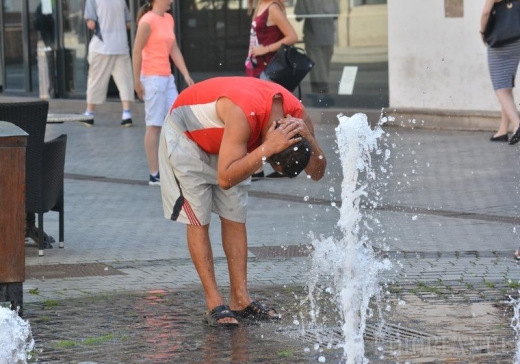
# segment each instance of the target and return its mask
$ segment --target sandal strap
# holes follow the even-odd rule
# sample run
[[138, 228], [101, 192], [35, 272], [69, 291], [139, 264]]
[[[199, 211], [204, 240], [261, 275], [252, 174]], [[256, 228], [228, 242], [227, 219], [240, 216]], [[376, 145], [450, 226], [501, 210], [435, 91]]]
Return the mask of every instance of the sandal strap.
[[228, 305], [219, 305], [221, 306], [217, 306], [207, 313], [211, 316], [213, 320], [217, 321], [223, 318], [236, 318], [236, 317], [229, 307]]
[[275, 315], [277, 312], [274, 308], [270, 307], [267, 306], [257, 301], [252, 301], [246, 308], [246, 310], [254, 314], [262, 314], [270, 316], [268, 312], [273, 311]]
[[274, 308], [265, 305], [257, 301], [252, 301], [244, 310], [238, 311], [234, 311], [235, 315], [242, 318], [251, 319], [258, 321], [263, 321], [276, 320], [280, 319], [280, 316]]

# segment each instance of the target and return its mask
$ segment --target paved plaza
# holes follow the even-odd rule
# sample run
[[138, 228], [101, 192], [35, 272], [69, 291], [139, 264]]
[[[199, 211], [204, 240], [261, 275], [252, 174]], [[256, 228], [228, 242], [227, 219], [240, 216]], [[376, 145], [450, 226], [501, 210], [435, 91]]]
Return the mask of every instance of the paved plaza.
[[[144, 127], [142, 102], [134, 105], [134, 128], [121, 128], [119, 103], [111, 102], [98, 109], [92, 129], [75, 122], [48, 125], [46, 139], [68, 134], [65, 173], [65, 249], [52, 248], [39, 258], [37, 247], [29, 240], [26, 246], [26, 281], [24, 285], [24, 318], [30, 321], [36, 345], [32, 360], [41, 363], [291, 363], [343, 362], [339, 322], [305, 332], [295, 321], [310, 309], [305, 302], [312, 236], [342, 238], [338, 223], [343, 178], [335, 136], [336, 119], [314, 109], [316, 136], [328, 159], [328, 174], [317, 183], [301, 175], [295, 179], [263, 180], [252, 183], [248, 215], [249, 269], [250, 290], [254, 297], [273, 304], [284, 316], [280, 324], [246, 325], [236, 330], [217, 330], [206, 327], [201, 320], [205, 307], [199, 280], [188, 254], [184, 226], [164, 219], [159, 188], [148, 186], [148, 172], [143, 146]], [[373, 363], [513, 363], [517, 341], [511, 323], [513, 308], [508, 296], [518, 297], [520, 266], [511, 255], [520, 243], [520, 146], [488, 142], [490, 132], [433, 130], [387, 126], [380, 142], [381, 153], [373, 153], [372, 162], [378, 179], [368, 187], [368, 197], [362, 207], [362, 228], [381, 256], [391, 260], [393, 269], [382, 277], [381, 312], [369, 319], [365, 337], [366, 357]], [[219, 219], [215, 216], [210, 229], [218, 281], [228, 294], [227, 264], [220, 242]], [[77, 100], [51, 100], [50, 113], [82, 113], [85, 104]], [[58, 213], [45, 214], [45, 231], [50, 235], [58, 237]], [[338, 316], [333, 303], [321, 302], [332, 318]], [[377, 314], [377, 301], [370, 305]], [[378, 332], [382, 319], [387, 324]], [[355, 110], [343, 110], [350, 117]]]

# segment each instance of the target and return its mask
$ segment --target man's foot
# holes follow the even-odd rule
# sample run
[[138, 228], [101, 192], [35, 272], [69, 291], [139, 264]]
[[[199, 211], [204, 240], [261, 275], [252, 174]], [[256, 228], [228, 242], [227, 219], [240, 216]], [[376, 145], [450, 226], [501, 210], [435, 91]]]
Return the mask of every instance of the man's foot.
[[133, 125], [131, 117], [130, 119], [126, 119], [122, 120], [120, 125], [123, 127], [132, 127]]
[[132, 117], [131, 110], [123, 110], [121, 118], [122, 119], [121, 124], [122, 127], [130, 127], [133, 125], [132, 122]]
[[274, 308], [266, 306], [257, 301], [252, 301], [245, 309], [236, 311], [232, 311], [236, 317], [254, 321], [259, 322], [263, 321], [264, 322], [276, 321], [281, 319], [281, 315], [277, 313], [277, 312]]
[[225, 305], [220, 305], [205, 313], [204, 316], [204, 320], [209, 326], [218, 327], [238, 327], [239, 323], [234, 313], [230, 310], [229, 306]]
[[158, 171], [156, 175], [149, 175], [149, 185], [152, 186], [160, 186], [160, 175]]
[[85, 116], [92, 117], [79, 120], [80, 123], [87, 127], [92, 127], [94, 124], [94, 113], [91, 112], [87, 110], [84, 114]]

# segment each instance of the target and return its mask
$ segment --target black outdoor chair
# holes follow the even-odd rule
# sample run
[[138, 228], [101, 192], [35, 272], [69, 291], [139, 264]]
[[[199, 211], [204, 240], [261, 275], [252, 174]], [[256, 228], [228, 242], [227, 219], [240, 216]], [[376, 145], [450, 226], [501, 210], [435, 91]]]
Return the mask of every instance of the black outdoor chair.
[[43, 220], [43, 214], [51, 210], [59, 212], [59, 245], [61, 249], [64, 245], [63, 190], [64, 167], [66, 143], [66, 134], [46, 143], [44, 142], [48, 111], [48, 101], [37, 101], [0, 103], [0, 120], [13, 123], [28, 133], [26, 152], [26, 213], [31, 214], [38, 214], [37, 244], [39, 245], [39, 255], [44, 256], [43, 250], [46, 246]]
[[[43, 213], [53, 210], [59, 213], [59, 247], [64, 248], [64, 172], [67, 136], [63, 134], [58, 137], [50, 141], [44, 142], [43, 159], [42, 192], [43, 190], [41, 204], [38, 208], [42, 209], [38, 212], [39, 236], [43, 237]], [[44, 255], [41, 249], [41, 241], [40, 244], [40, 255]], [[36, 212], [34, 209], [32, 212]]]

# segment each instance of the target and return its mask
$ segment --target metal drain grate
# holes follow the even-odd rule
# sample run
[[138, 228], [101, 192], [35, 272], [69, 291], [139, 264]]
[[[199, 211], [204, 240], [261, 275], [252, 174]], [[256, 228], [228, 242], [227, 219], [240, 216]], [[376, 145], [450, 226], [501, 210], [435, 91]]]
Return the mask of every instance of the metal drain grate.
[[[367, 323], [364, 338], [367, 340], [382, 342], [390, 342], [410, 340], [419, 340], [435, 338], [437, 336], [404, 327], [398, 325], [387, 323], [381, 328], [376, 324]], [[297, 337], [305, 342], [310, 344], [323, 343], [331, 344], [335, 346], [344, 342], [344, 340], [341, 328], [336, 327], [334, 328], [327, 328], [311, 330], [306, 330], [303, 334], [293, 331], [287, 334], [293, 337]]]
[[258, 259], [281, 258], [309, 257], [313, 249], [311, 245], [286, 245], [284, 246], [273, 246], [251, 247], [248, 248], [251, 253], [255, 255]]
[[64, 264], [40, 265], [26, 266], [26, 279], [43, 279], [41, 278], [50, 279], [56, 278], [77, 277], [99, 276], [120, 275], [127, 275], [125, 273], [105, 264], [99, 263], [81, 263], [77, 264]]

